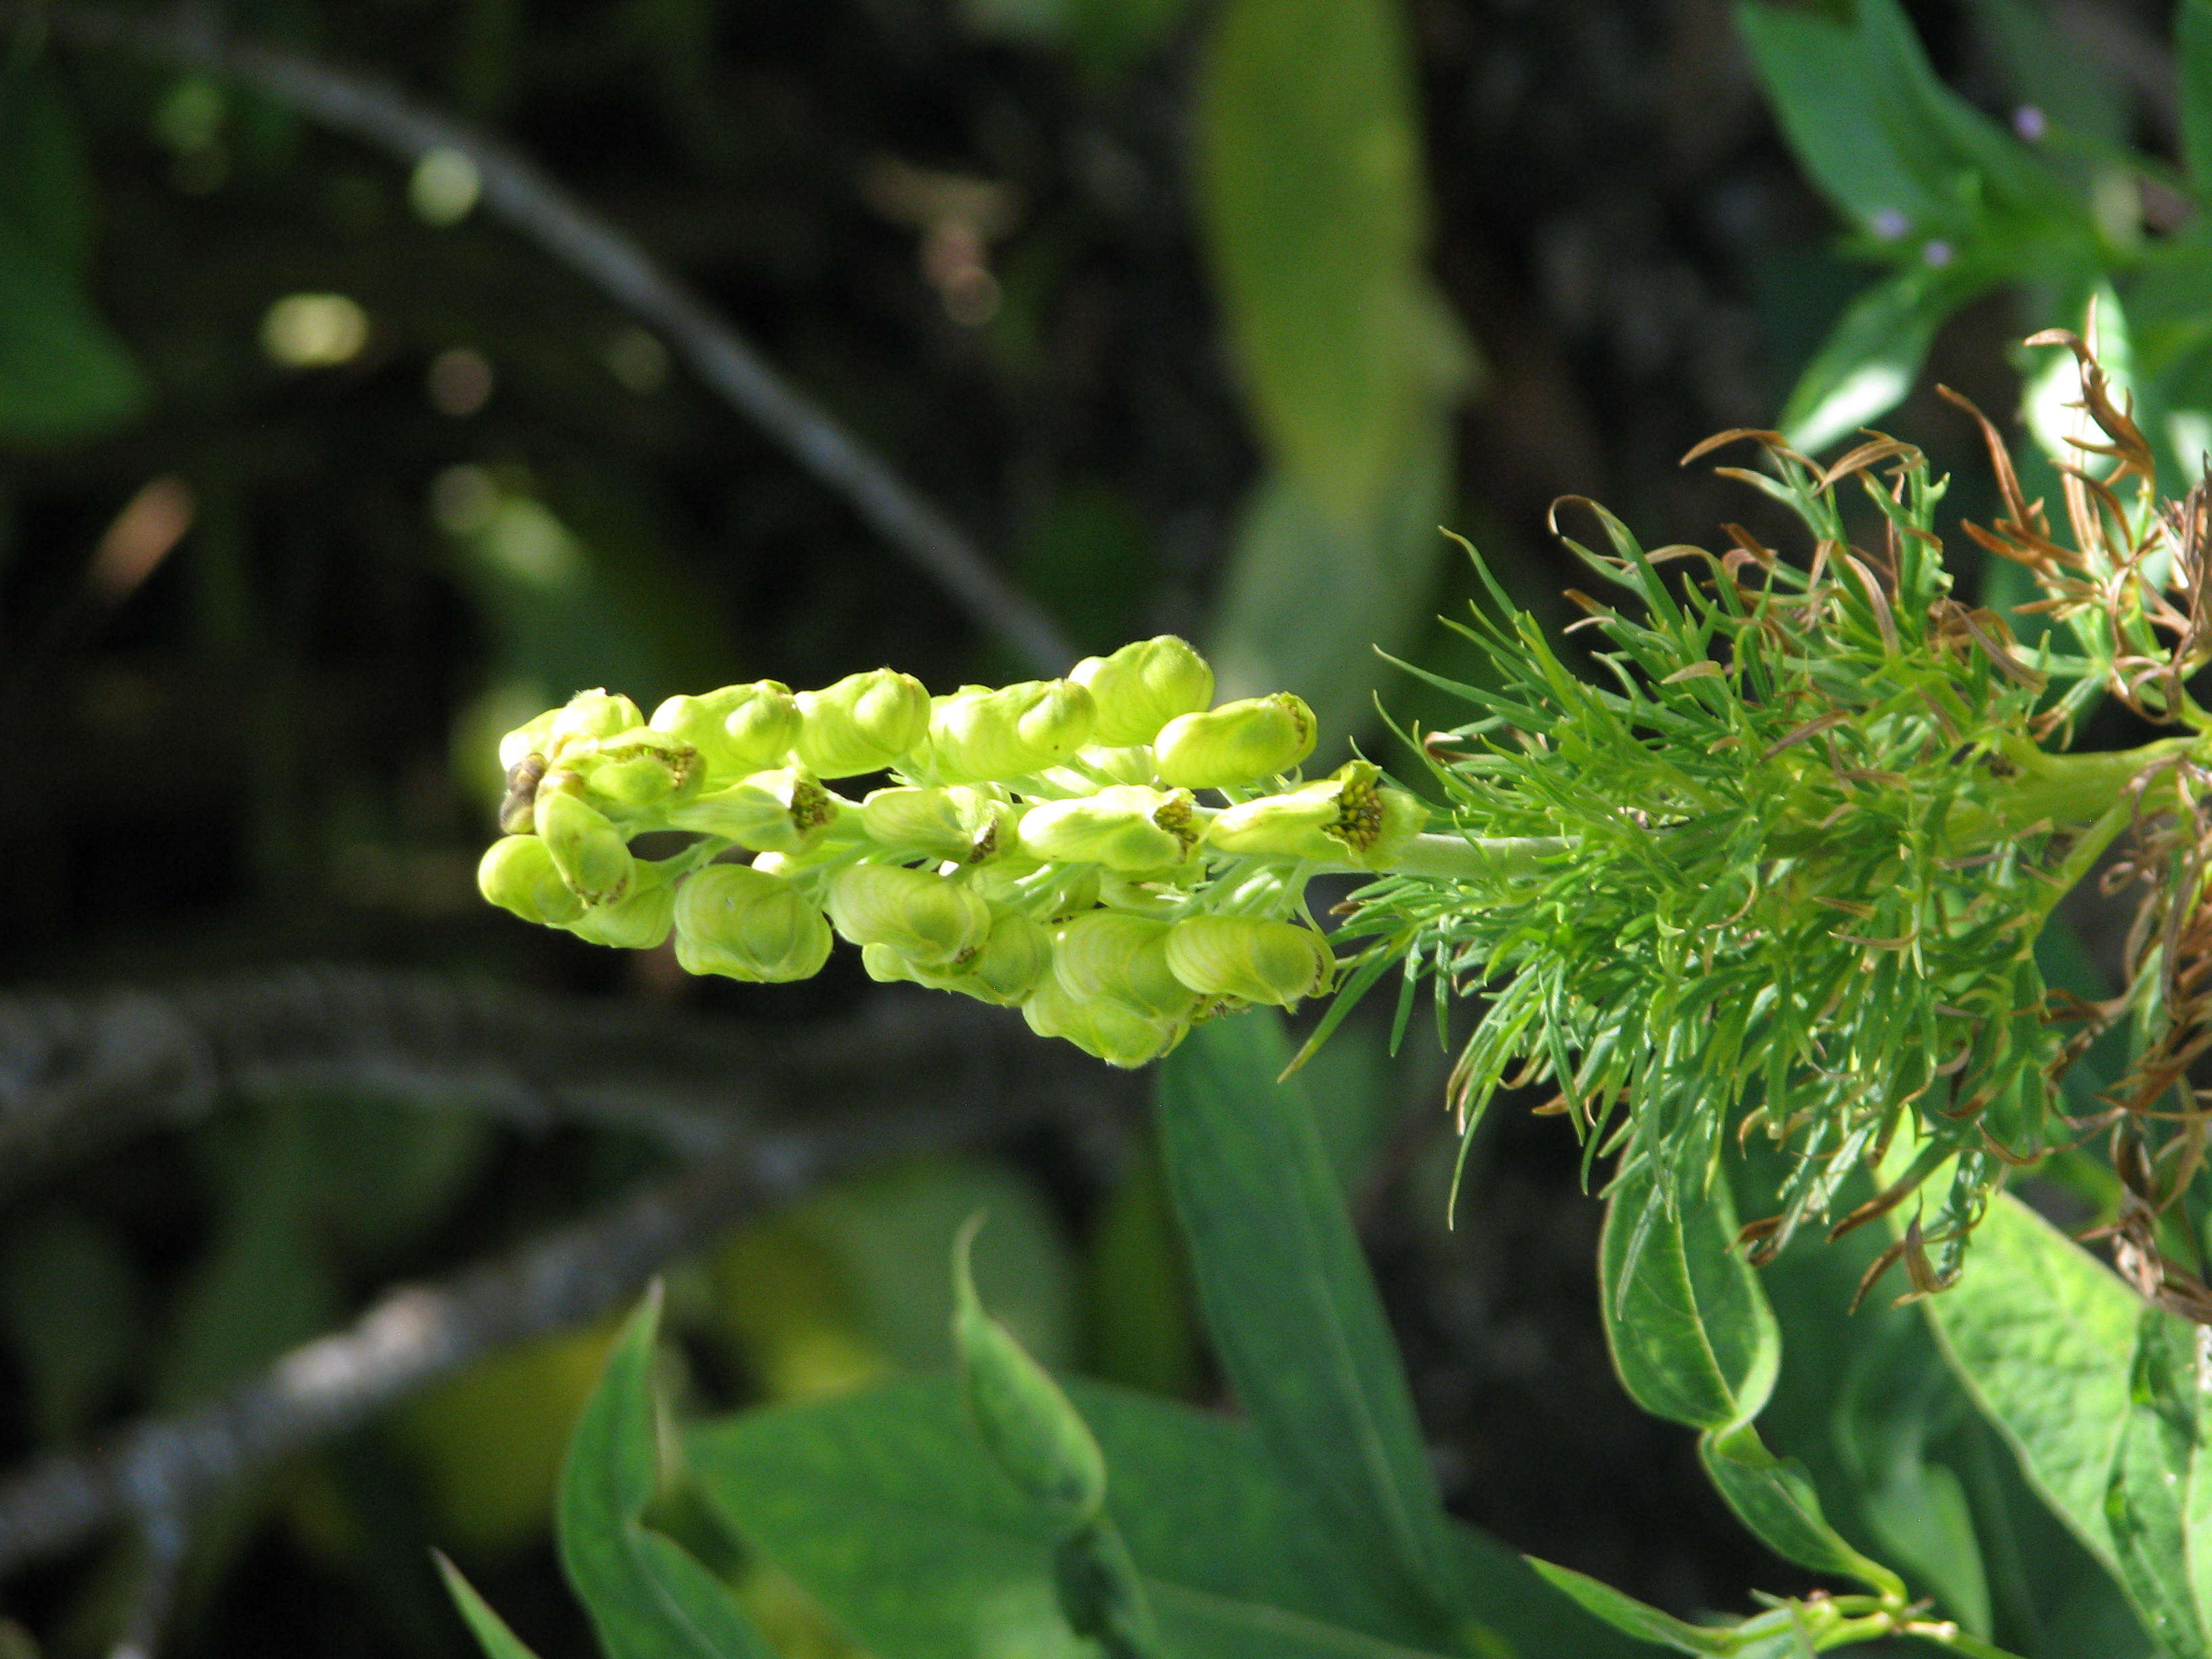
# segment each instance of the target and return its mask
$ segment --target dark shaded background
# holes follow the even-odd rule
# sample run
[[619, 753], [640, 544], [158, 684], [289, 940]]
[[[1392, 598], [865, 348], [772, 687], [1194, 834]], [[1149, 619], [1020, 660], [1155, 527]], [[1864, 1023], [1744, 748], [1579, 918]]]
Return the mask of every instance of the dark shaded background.
[[[130, 58], [52, 46], [52, 65], [87, 119], [101, 197], [98, 297], [158, 388], [151, 414], [102, 441], [0, 459], [0, 969], [7, 989], [168, 982], [309, 960], [419, 969], [774, 1024], [848, 1021], [876, 994], [848, 955], [803, 987], [712, 985], [514, 922], [477, 901], [483, 741], [544, 699], [601, 679], [639, 698], [766, 675], [802, 686], [889, 661], [940, 688], [1019, 672], [933, 586], [768, 441], [690, 381], [603, 295], [483, 216], [434, 228], [409, 209], [403, 167], [266, 104]], [[1239, 502], [1259, 468], [1191, 220], [1189, 76], [1201, 7], [1125, 72], [1100, 78], [1053, 49], [981, 35], [939, 0], [733, 4], [709, 0], [275, 0], [229, 9], [236, 25], [376, 72], [507, 136], [708, 295], [750, 337], [978, 538], [1086, 650], [1161, 629], [1202, 635]], [[1412, 0], [1434, 221], [1432, 271], [1489, 365], [1457, 420], [1456, 520], [1531, 604], [1567, 579], [1542, 520], [1558, 495], [1600, 497], [1657, 545], [1748, 513], [1741, 492], [1675, 461], [1713, 428], [1764, 422], [1862, 274], [1829, 252], [1832, 224], [1777, 139], [1719, 0]], [[1698, 1474], [1689, 1437], [1639, 1415], [1612, 1382], [1593, 1302], [1596, 1223], [1563, 1126], [1499, 1108], [1452, 1231], [1444, 1228], [1440, 1065], [1424, 1055], [1347, 1094], [1338, 1131], [1455, 1509], [1510, 1540], [1683, 1613], [1798, 1582], [1729, 1522]], [[236, 1519], [186, 1591], [176, 1652], [462, 1653], [422, 1560], [441, 1525], [404, 1435], [359, 1435]], [[173, 1349], [226, 1227], [225, 1186], [281, 1102], [104, 1153], [0, 1217], [18, 1258], [58, 1213], [94, 1225], [131, 1281], [120, 1357], [47, 1424], [23, 1344], [0, 1364], [0, 1449], [13, 1462], [187, 1390]], [[424, 1159], [442, 1171], [375, 1226], [316, 1223], [341, 1311], [393, 1275], [461, 1261], [617, 1188], [649, 1158], [614, 1138], [505, 1132]], [[1102, 1225], [1146, 1177], [1139, 1116], [1103, 1157], [1042, 1131], [998, 1149], [1059, 1221], [1079, 1277], [1111, 1270]], [[471, 477], [528, 492], [587, 550], [578, 586], [535, 599], [437, 522]], [[1129, 1316], [1085, 1292], [1074, 1340], [1098, 1370], [1209, 1395], [1174, 1308]], [[468, 1565], [549, 1656], [588, 1645], [528, 1523]], [[257, 343], [271, 301], [295, 290], [349, 294], [373, 319], [368, 346], [340, 368], [283, 369]], [[21, 1580], [9, 1605], [65, 1650], [88, 1645], [114, 1603], [118, 1568], [90, 1554]], [[100, 586], [97, 548], [152, 481], [189, 504], [189, 526], [141, 580]], [[1934, 374], [2007, 408], [2009, 307], [1986, 302], [1946, 330]], [[1939, 70], [1986, 108], [2008, 100], [1962, 7], [1915, 7]], [[743, 1401], [774, 1386], [754, 1348], [695, 1340], [697, 1398]], [[983, 223], [988, 302], [925, 258], [933, 223]], [[1889, 424], [1971, 468], [1965, 423], [1923, 393]], [[2113, 27], [2163, 33], [2161, 7], [2112, 5]], [[252, 1340], [204, 1361], [203, 1382], [245, 1364]], [[1432, 603], [1456, 607], [1470, 582], [1452, 565]]]

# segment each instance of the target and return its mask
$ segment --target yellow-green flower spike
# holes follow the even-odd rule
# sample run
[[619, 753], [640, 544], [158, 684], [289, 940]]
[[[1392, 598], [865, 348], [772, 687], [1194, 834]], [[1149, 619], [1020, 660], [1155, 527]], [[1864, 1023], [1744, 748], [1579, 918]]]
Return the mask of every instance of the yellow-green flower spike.
[[922, 966], [944, 968], [981, 945], [989, 933], [992, 916], [984, 901], [968, 886], [929, 872], [894, 866], [860, 864], [841, 870], [830, 884], [829, 915], [838, 933], [857, 945], [887, 945]]
[[684, 879], [677, 891], [674, 914], [678, 961], [688, 971], [757, 982], [784, 982], [812, 977], [824, 963], [833, 944], [830, 927], [823, 915], [789, 880], [743, 866], [718, 864], [696, 872]]
[[667, 827], [724, 838], [755, 852], [799, 852], [814, 843], [838, 814], [836, 804], [827, 790], [803, 773], [787, 769], [761, 773], [682, 803], [665, 814]]
[[773, 680], [724, 687], [700, 696], [680, 696], [667, 699], [655, 710], [650, 725], [693, 746], [702, 756], [710, 775], [739, 776], [783, 766], [799, 735], [803, 720], [798, 705], [788, 687]]
[[995, 690], [971, 687], [933, 702], [929, 725], [928, 766], [945, 783], [975, 782], [1020, 777], [1050, 768], [1079, 750], [1090, 738], [1096, 719], [1091, 693], [1073, 680], [1020, 683]]
[[1383, 785], [1378, 767], [1356, 759], [1329, 777], [1292, 791], [1242, 803], [1217, 814], [1206, 827], [1207, 845], [1231, 854], [1261, 854], [1366, 866], [1386, 863], [1403, 850], [1426, 822], [1427, 809], [1411, 793]]
[[1021, 852], [1042, 861], [1090, 862], [1127, 872], [1154, 870], [1182, 863], [1198, 836], [1193, 822], [1194, 803], [1188, 791], [1164, 792], [1139, 784], [1104, 787], [1091, 795], [1041, 805], [1023, 814], [1016, 830]]
[[1198, 994], [1173, 975], [1165, 955], [1172, 926], [1166, 921], [1109, 909], [1097, 909], [1077, 916], [1059, 931], [1053, 952], [1054, 977], [1069, 997], [1087, 1006], [1107, 1001], [1147, 1018], [1182, 1019], [1197, 1006]]
[[546, 842], [533, 834], [510, 835], [491, 844], [480, 861], [477, 878], [483, 897], [526, 921], [541, 925], [560, 926], [574, 921], [584, 913], [584, 902], [568, 888]]
[[1155, 741], [1159, 777], [1169, 786], [1186, 788], [1231, 787], [1251, 783], [1294, 767], [1311, 753], [1316, 740], [1316, 723], [1310, 708], [1294, 694], [1277, 693], [1267, 696], [1241, 700], [1206, 713], [1184, 714], [1169, 722]]
[[801, 765], [818, 778], [833, 779], [881, 770], [904, 757], [927, 735], [930, 715], [930, 696], [918, 680], [885, 667], [849, 676], [819, 692], [800, 691], [794, 699], [803, 718], [794, 751]]
[[1045, 927], [1015, 910], [994, 910], [988, 936], [964, 969], [963, 989], [1001, 1006], [1018, 1006], [1034, 992], [1050, 970], [1054, 948], [1051, 933]]
[[556, 781], [557, 775], [542, 784], [536, 793], [533, 814], [537, 836], [543, 840], [564, 882], [586, 906], [612, 902], [628, 891], [635, 864], [624, 839], [607, 817]]
[[1162, 948], [1166, 966], [1180, 983], [1200, 994], [1288, 1006], [1327, 988], [1334, 972], [1334, 957], [1324, 939], [1310, 929], [1284, 921], [1252, 917], [1199, 915], [1174, 923]]
[[1214, 692], [1213, 672], [1195, 650], [1178, 636], [1164, 635], [1123, 647], [1107, 656], [1085, 659], [1072, 671], [1070, 678], [1088, 689], [1097, 708], [1093, 742], [1110, 747], [1149, 744], [1171, 719], [1206, 709]]
[[573, 741], [563, 747], [557, 763], [561, 771], [574, 777], [585, 800], [613, 817], [632, 819], [649, 816], [696, 793], [706, 774], [698, 752], [684, 741], [647, 727], [638, 727], [612, 737]]
[[545, 752], [551, 760], [557, 762], [569, 744], [613, 737], [644, 726], [643, 716], [629, 697], [596, 689], [578, 693], [559, 709], [553, 712], [545, 732]]

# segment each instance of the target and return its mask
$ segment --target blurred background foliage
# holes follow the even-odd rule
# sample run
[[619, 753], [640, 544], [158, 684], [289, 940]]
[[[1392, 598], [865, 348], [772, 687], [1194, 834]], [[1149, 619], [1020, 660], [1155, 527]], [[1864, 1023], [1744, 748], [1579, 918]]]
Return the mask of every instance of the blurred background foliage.
[[[709, 300], [775, 365], [973, 537], [1081, 652], [1170, 629], [1211, 652], [1228, 693], [1296, 689], [1332, 730], [1402, 767], [1379, 722], [1455, 719], [1370, 649], [1464, 673], [1448, 629], [1472, 582], [1435, 527], [1467, 531], [1519, 597], [1550, 615], [1564, 573], [1543, 524], [1557, 495], [1601, 497], [1656, 545], [1758, 507], [1676, 458], [1715, 428], [1784, 422], [1809, 443], [1882, 417], [1960, 469], [1965, 506], [1985, 498], [1972, 431], [1927, 391], [1941, 377], [2002, 415], [2021, 404], [2011, 342], [2105, 295], [2124, 302], [2136, 383], [2172, 456], [2212, 435], [2211, 257], [2179, 173], [2212, 149], [2178, 113], [2166, 4], [2056, 0], [1728, 5], [1708, 0], [232, 0], [225, 27], [383, 80], [514, 145]], [[58, 0], [0, 8], [0, 956], [9, 989], [150, 983], [331, 958], [829, 1030], [885, 995], [845, 960], [805, 986], [732, 987], [511, 923], [475, 899], [497, 732], [583, 684], [639, 699], [762, 676], [807, 686], [889, 661], [943, 689], [1027, 666], [618, 303], [485, 209], [478, 171], [451, 151], [405, 160], [323, 130], [284, 102], [151, 53], [72, 41]], [[510, 1244], [654, 1166], [653, 1148], [612, 1133], [503, 1128], [338, 1076], [86, 1159], [0, 1212], [0, 1449], [15, 1462], [201, 1396], [353, 1314], [376, 1287]], [[1504, 1538], [1683, 1613], [1799, 1577], [1741, 1538], [1699, 1477], [1690, 1438], [1637, 1415], [1608, 1374], [1592, 1291], [1597, 1220], [1559, 1126], [1494, 1113], [1453, 1231], [1443, 1220], [1452, 1147], [1431, 1055], [1384, 1063], [1379, 1033], [1355, 1026], [1321, 1054], [1311, 1091], [1384, 1283], [1451, 1504]], [[1156, 1158], [1133, 1115], [1110, 1135], [1036, 1132], [843, 1181], [730, 1237], [670, 1285], [683, 1397], [709, 1403], [812, 1399], [945, 1360], [949, 1238], [981, 1206], [983, 1293], [1041, 1359], [1198, 1401], [1214, 1400]], [[513, 1349], [237, 1495], [200, 1527], [171, 1644], [176, 1652], [465, 1653], [426, 1551], [448, 1549], [547, 1656], [589, 1650], [545, 1537], [559, 1449], [614, 1334], [611, 1324]], [[15, 1580], [7, 1605], [57, 1653], [100, 1647], [131, 1592], [130, 1552], [86, 1552]], [[733, 1558], [752, 1611], [793, 1656], [849, 1653], [791, 1583]]]

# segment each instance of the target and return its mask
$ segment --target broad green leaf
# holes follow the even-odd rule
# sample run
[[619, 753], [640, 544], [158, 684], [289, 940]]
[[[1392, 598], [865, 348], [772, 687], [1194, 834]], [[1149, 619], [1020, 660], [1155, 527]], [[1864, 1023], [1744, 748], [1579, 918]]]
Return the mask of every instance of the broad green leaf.
[[2212, 200], [2212, 0], [2179, 0], [2175, 15], [2175, 42], [2179, 67], [2183, 157], [2199, 199]]
[[144, 407], [149, 395], [144, 379], [121, 341], [99, 316], [65, 265], [49, 257], [33, 243], [0, 227], [0, 442], [31, 446], [53, 445], [97, 436], [129, 422]]
[[1159, 1071], [1158, 1130], [1209, 1332], [1239, 1401], [1279, 1468], [1411, 1601], [1432, 1601], [1450, 1578], [1442, 1551], [1442, 1510], [1408, 1389], [1377, 1295], [1298, 1080], [1277, 1081], [1293, 1052], [1277, 1017], [1261, 1012], [1200, 1024]]
[[1752, 1271], [1733, 1250], [1735, 1216], [1725, 1182], [1717, 1177], [1705, 1193], [1674, 1193], [1652, 1158], [1632, 1156], [1611, 1189], [1600, 1248], [1607, 1342], [1625, 1386], [1639, 1405], [1656, 1415], [1701, 1430], [1724, 1429], [1754, 1417], [1770, 1393], [1779, 1361], [1779, 1343], [1772, 1316]]
[[2141, 1301], [2114, 1274], [2012, 1194], [1999, 1194], [1976, 1233], [1970, 1265], [1956, 1286], [1923, 1303], [1956, 1372], [1984, 1413], [2012, 1445], [2028, 1480], [2109, 1571], [2117, 1568], [2117, 1553], [2105, 1509], [2109, 1472], [2130, 1409], [2130, 1370]]
[[1237, 359], [1268, 450], [1323, 510], [1346, 520], [1377, 501], [1421, 429], [1470, 374], [1471, 353], [1421, 270], [1426, 210], [1411, 58], [1399, 9], [1391, 0], [1230, 0], [1216, 17], [1200, 76], [1197, 170], [1200, 214]]
[[1828, 447], [1891, 410], [1911, 392], [1936, 330], [1946, 318], [1993, 279], [1954, 268], [1916, 269], [1880, 280], [1850, 303], [1794, 387], [1781, 417], [1780, 428], [1790, 442], [1809, 453]]
[[0, 70], [0, 235], [20, 234], [47, 262], [80, 278], [88, 267], [94, 242], [94, 185], [79, 118], [52, 78], [42, 73]]
[[438, 1567], [459, 1611], [488, 1659], [537, 1659], [530, 1650], [442, 1553], [436, 1558]]
[[564, 1573], [588, 1612], [606, 1659], [774, 1659], [765, 1643], [750, 1627], [722, 1583], [672, 1540], [646, 1528], [641, 1516], [659, 1487], [659, 1433], [651, 1376], [659, 1308], [657, 1286], [625, 1328], [572, 1442], [558, 1498], [558, 1544]]
[[1937, 80], [1912, 27], [1893, 0], [1853, 0], [1833, 9], [1759, 2], [1738, 5], [1735, 13], [1761, 80], [1794, 151], [1814, 179], [1857, 229], [1894, 237], [1966, 237], [1992, 210], [2065, 215], [2069, 207], [2060, 185], [2021, 146]]
[[2130, 1375], [2130, 1407], [2111, 1469], [2106, 1510], [2118, 1553], [2122, 1577], [2154, 1638], [2177, 1659], [2204, 1659], [2212, 1653], [2212, 1604], [2203, 1600], [2203, 1574], [2212, 1542], [2191, 1534], [2191, 1520], [2203, 1520], [2203, 1488], [2212, 1480], [2212, 1352], [2204, 1343], [2205, 1329], [2148, 1305], [2141, 1314]]
[[[831, 1401], [748, 1412], [691, 1431], [686, 1460], [708, 1504], [834, 1614], [878, 1659], [1073, 1659], [1093, 1652], [1066, 1632], [1049, 1582], [1052, 1527], [984, 1466], [949, 1379], [910, 1379]], [[1382, 1592], [1274, 1468], [1250, 1426], [1099, 1384], [1069, 1383], [1068, 1392], [1104, 1449], [1109, 1472], [1107, 1509], [1122, 1531], [1170, 1650], [1186, 1659], [1414, 1659], [1463, 1650], [1437, 1643]], [[1497, 1601], [1473, 1651], [1496, 1659], [1625, 1659], [1631, 1650], [1546, 1588], [1497, 1545], [1467, 1534]]]
[[1288, 689], [1304, 697], [1316, 714], [1324, 744], [1336, 745], [1373, 724], [1378, 650], [1401, 655], [1426, 624], [1440, 568], [1452, 549], [1437, 526], [1449, 517], [1452, 433], [1448, 421], [1430, 422], [1393, 470], [1375, 501], [1346, 516], [1333, 513], [1291, 472], [1278, 469], [1261, 480], [1243, 510], [1224, 586], [1205, 644], [1224, 699]]
[[1716, 1175], [1702, 1191], [1674, 1189], [1656, 1160], [1631, 1152], [1612, 1188], [1600, 1249], [1607, 1340], [1624, 1385], [1645, 1410], [1701, 1430], [1700, 1454], [1713, 1484], [1738, 1517], [1779, 1554], [1819, 1571], [1856, 1577], [1885, 1591], [1903, 1589], [1894, 1573], [1851, 1547], [1826, 1521], [1809, 1477], [1796, 1461], [1774, 1456], [1752, 1424], [1771, 1393], [1781, 1360], [1780, 1338], [1771, 1310], [1752, 1270], [1733, 1248], [1736, 1222], [1727, 1180]]

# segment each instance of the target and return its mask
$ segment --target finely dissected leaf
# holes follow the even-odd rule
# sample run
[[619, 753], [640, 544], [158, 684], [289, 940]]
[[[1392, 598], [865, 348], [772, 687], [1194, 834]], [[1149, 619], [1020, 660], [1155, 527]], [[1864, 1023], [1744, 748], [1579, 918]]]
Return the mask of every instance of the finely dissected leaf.
[[1434, 1600], [1449, 1578], [1441, 1552], [1442, 1509], [1406, 1382], [1380, 1304], [1298, 1082], [1276, 1082], [1292, 1053], [1276, 1018], [1259, 1012], [1200, 1025], [1161, 1068], [1158, 1104], [1159, 1135], [1210, 1333], [1243, 1408], [1282, 1471], [1410, 1601]]
[[1948, 315], [1995, 279], [1993, 274], [1956, 268], [1914, 269], [1880, 280], [1852, 301], [1792, 390], [1778, 424], [1789, 441], [1808, 453], [1825, 449], [1887, 413], [1911, 391], [1936, 330]]
[[2014, 1195], [1996, 1195], [1978, 1237], [1974, 1270], [1952, 1289], [1923, 1304], [1956, 1371], [1984, 1413], [2011, 1443], [2028, 1479], [2109, 1571], [2117, 1568], [2117, 1553], [2106, 1510], [2108, 1475], [2130, 1407], [2130, 1364], [2142, 1304], [2118, 1278]]
[[436, 1558], [441, 1574], [463, 1618], [489, 1659], [537, 1659], [529, 1648], [521, 1642], [447, 1559], [440, 1553]]
[[2130, 1407], [2111, 1468], [2106, 1509], [2124, 1582], [2153, 1637], [2177, 1659], [2204, 1659], [2212, 1653], [2212, 1607], [2200, 1601], [2201, 1585], [2191, 1581], [2203, 1566], [2207, 1546], [2190, 1533], [2191, 1510], [2202, 1507], [2201, 1487], [2212, 1478], [2212, 1349], [2203, 1342], [2209, 1330], [2148, 1306], [2140, 1316], [2130, 1376]]
[[[1091, 1652], [1068, 1633], [1049, 1579], [1052, 1526], [982, 1467], [950, 1380], [907, 1380], [831, 1401], [746, 1413], [691, 1431], [686, 1460], [708, 1504], [835, 1614], [878, 1659], [967, 1659], [988, 1652], [1077, 1659]], [[1170, 1650], [1182, 1659], [1415, 1659], [1468, 1650], [1503, 1659], [1626, 1659], [1632, 1650], [1545, 1587], [1497, 1545], [1462, 1532], [1492, 1595], [1485, 1635], [1465, 1650], [1441, 1643], [1375, 1585], [1271, 1462], [1249, 1426], [1099, 1384], [1070, 1383], [1069, 1393], [1104, 1449], [1111, 1473], [1107, 1508], [1124, 1534]]]
[[577, 1425], [558, 1498], [558, 1543], [564, 1572], [590, 1614], [606, 1659], [773, 1659], [772, 1652], [735, 1606], [724, 1585], [672, 1541], [647, 1529], [641, 1517], [659, 1492], [659, 1439], [651, 1375], [659, 1306], [657, 1287], [626, 1327], [610, 1359], [605, 1378]]
[[1387, 0], [1235, 0], [1218, 13], [1206, 52], [1198, 103], [1201, 222], [1212, 253], [1233, 344], [1263, 433], [1276, 458], [1328, 511], [1346, 517], [1373, 502], [1436, 408], [1468, 377], [1468, 351], [1420, 270], [1425, 212], [1410, 56], [1397, 9]]

